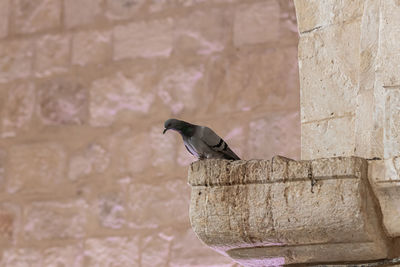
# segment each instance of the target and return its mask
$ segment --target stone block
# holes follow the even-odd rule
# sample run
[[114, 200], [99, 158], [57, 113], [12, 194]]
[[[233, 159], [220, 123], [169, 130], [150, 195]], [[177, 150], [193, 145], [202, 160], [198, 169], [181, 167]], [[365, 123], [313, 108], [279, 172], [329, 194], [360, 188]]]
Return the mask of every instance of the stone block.
[[116, 133], [111, 137], [110, 144], [111, 153], [111, 158], [115, 159], [115, 164], [119, 173], [127, 173], [133, 175], [135, 175], [143, 172], [149, 168], [151, 163], [147, 160], [152, 157], [152, 151], [150, 150], [148, 145], [150, 141], [148, 134], [144, 133], [140, 133], [134, 134], [133, 130], [125, 128], [120, 131]]
[[84, 255], [83, 266], [102, 266], [106, 267], [110, 266], [127, 267], [136, 267], [140, 266], [139, 261], [139, 241], [137, 237], [109, 237], [107, 238], [91, 238], [86, 240], [84, 246]]
[[28, 76], [31, 74], [32, 70], [33, 46], [32, 41], [19, 40], [17, 41], [7, 41], [0, 43], [0, 83], [7, 82], [19, 78], [23, 78]]
[[[301, 264], [324, 263], [342, 261], [364, 261], [384, 258], [388, 256], [388, 241], [379, 221], [378, 210], [374, 203], [372, 193], [369, 189], [367, 173], [367, 162], [360, 158], [340, 158], [309, 161], [295, 161], [277, 156], [271, 162], [265, 161], [264, 165], [254, 165], [254, 161], [205, 160], [193, 163], [189, 172], [189, 182], [192, 187], [190, 215], [192, 226], [198, 237], [209, 246], [223, 254], [227, 254], [236, 261], [246, 266], [274, 266], [278, 262], [282, 264]], [[312, 186], [310, 178], [304, 176], [311, 166], [317, 183]], [[269, 177], [264, 166], [271, 166]]]
[[365, 1], [361, 0], [348, 1], [344, 0], [329, 0], [324, 2], [316, 0], [294, 0], [297, 15], [299, 32], [302, 33], [333, 24], [342, 24], [346, 22], [349, 22], [359, 17], [363, 14], [363, 6]]
[[53, 267], [58, 266], [64, 266], [83, 267], [83, 247], [81, 243], [67, 246], [51, 247], [44, 250], [43, 255], [43, 266]]
[[105, 171], [108, 167], [111, 161], [110, 157], [110, 153], [104, 148], [100, 144], [92, 143], [86, 147], [76, 152], [72, 157], [69, 162], [69, 168], [68, 177], [72, 180], [76, 180], [92, 174], [99, 174]]
[[163, 267], [168, 265], [170, 250], [171, 242], [171, 238], [160, 233], [159, 235], [152, 235], [147, 237], [142, 240], [142, 244], [141, 265], [139, 266], [146, 267]]
[[152, 72], [151, 70], [146, 75], [143, 70], [142, 70], [132, 74], [126, 74], [119, 72], [114, 75], [96, 80], [92, 84], [90, 90], [90, 124], [93, 126], [108, 126], [112, 124], [116, 118], [119, 112], [124, 111], [140, 114], [144, 114], [148, 113], [154, 100], [154, 96], [153, 93], [146, 90], [148, 81]]
[[1, 265], [1, 266], [8, 267], [27, 267], [25, 266], [34, 267], [41, 267], [43, 266], [42, 262], [43, 258], [39, 250], [38, 249], [12, 248], [8, 248], [10, 249], [5, 249], [2, 254]]
[[126, 202], [123, 194], [115, 192], [107, 192], [99, 195], [97, 199], [97, 208], [96, 206], [97, 213], [97, 217], [100, 224], [104, 227], [115, 229], [118, 229], [126, 225], [126, 221], [127, 213], [125, 206], [126, 206]]
[[37, 143], [35, 144], [17, 145], [10, 148], [8, 155], [7, 175], [6, 179], [7, 189], [8, 193], [25, 192], [35, 192], [39, 193], [44, 192], [51, 192], [56, 188], [62, 185], [64, 181], [63, 173], [65, 168], [66, 160], [66, 156], [63, 148], [57, 144], [49, 143]]
[[102, 9], [101, 5], [103, 0], [69, 0], [64, 2], [64, 23], [67, 28], [71, 28], [76, 27], [81, 25], [85, 25], [93, 23], [100, 15], [101, 17]]
[[256, 44], [277, 41], [279, 36], [279, 13], [280, 13], [278, 1], [272, 0], [253, 4], [238, 6], [235, 13], [234, 30], [233, 32], [234, 36], [234, 46], [240, 46], [248, 44]]
[[[130, 226], [134, 228], [156, 228], [169, 225], [176, 225], [182, 223], [187, 223], [187, 213], [189, 200], [188, 197], [188, 186], [181, 180], [169, 180], [171, 181], [155, 184], [136, 183], [129, 186], [128, 195], [128, 208], [130, 216]], [[152, 213], [145, 212], [152, 209]]]
[[41, 201], [37, 201], [27, 205], [24, 209], [24, 213], [25, 223], [23, 227], [25, 240], [33, 240], [38, 241], [45, 240], [76, 239], [84, 237], [86, 233], [86, 224], [87, 220], [86, 216], [88, 207], [85, 201], [81, 200], [74, 200], [72, 201], [59, 202]]
[[36, 53], [34, 66], [35, 74], [36, 76], [41, 77], [52, 75], [59, 73], [66, 72], [68, 69], [70, 62], [70, 36], [66, 35], [45, 35], [37, 40], [35, 45], [36, 49]]
[[310, 33], [300, 38], [299, 45], [299, 64], [301, 95], [301, 121], [305, 122], [323, 119], [340, 116], [345, 116], [355, 112], [355, 102], [357, 93], [359, 89], [358, 82], [358, 71], [360, 64], [360, 36], [361, 20], [358, 19], [348, 24], [338, 25], [334, 25], [323, 30]]
[[214, 53], [223, 51], [231, 40], [231, 33], [233, 25], [233, 10], [228, 8], [226, 9], [213, 9], [205, 11], [198, 11], [190, 13], [184, 18], [177, 20], [174, 32], [175, 35], [174, 40], [174, 52], [178, 55], [194, 54], [207, 55]]
[[400, 86], [400, 71], [398, 67], [400, 62], [400, 54], [393, 52], [398, 49], [398, 43], [397, 41], [400, 37], [400, 19], [397, 15], [400, 11], [399, 1], [393, 0], [381, 2], [380, 9], [380, 22], [378, 46], [379, 46], [379, 53], [376, 66], [381, 81], [384, 86]]
[[301, 124], [301, 147], [302, 145], [301, 154], [301, 158], [306, 160], [325, 157], [348, 156], [353, 155], [355, 147], [355, 133], [354, 129], [355, 125], [353, 116], [345, 116], [347, 117], [334, 118], [315, 122], [305, 123]]
[[173, 46], [173, 22], [171, 18], [163, 20], [148, 22], [133, 23], [125, 25], [116, 26], [113, 33], [114, 39], [114, 47], [113, 56], [114, 60], [119, 60], [129, 58], [145, 58], [166, 57], [170, 56]]
[[111, 58], [111, 32], [107, 31], [85, 31], [76, 33], [73, 37], [72, 44], [72, 63], [83, 66], [89, 64], [99, 64], [104, 63]]
[[[106, 14], [108, 18], [113, 20], [128, 19], [138, 15], [140, 15], [141, 12], [143, 7], [146, 2], [145, 0], [107, 0], [106, 3]], [[153, 2], [155, 1], [150, 1]]]
[[10, 5], [10, 1], [8, 0], [1, 0], [0, 3], [0, 38], [7, 36], [8, 32], [9, 22], [8, 24], [9, 19]]
[[[157, 85], [157, 92], [158, 96], [167, 109], [169, 109], [173, 115], [186, 114], [189, 112], [197, 112], [201, 109], [208, 106], [207, 104], [211, 102], [212, 98], [209, 90], [204, 89], [204, 82], [206, 78], [205, 68], [204, 65], [199, 65], [185, 66], [180, 64], [175, 66], [175, 64], [169, 66], [162, 70], [160, 74], [161, 78]], [[199, 99], [203, 99], [200, 103]]]
[[45, 124], [52, 125], [75, 124], [83, 124], [87, 121], [88, 109], [88, 93], [86, 85], [83, 81], [68, 77], [66, 78], [56, 78], [51, 80], [47, 80], [38, 84], [37, 93], [38, 111], [41, 121]]
[[15, 0], [17, 1], [12, 1], [14, 10], [13, 25], [17, 33], [30, 33], [61, 27], [61, 0], [37, 0], [33, 1], [29, 0]]
[[[218, 113], [231, 113], [233, 110], [241, 112], [254, 112], [260, 107], [266, 108], [272, 112], [279, 110], [299, 109], [299, 83], [297, 53], [297, 49], [294, 45], [285, 47], [269, 49], [264, 48], [256, 49], [245, 49], [237, 51], [234, 57], [224, 58], [217, 58], [213, 64], [206, 65], [204, 73], [205, 79], [209, 79], [211, 83], [207, 84], [213, 92], [208, 94], [215, 94], [212, 110]], [[219, 89], [214, 93], [216, 84]], [[212, 69], [212, 73], [207, 72], [208, 69]]]
[[30, 124], [35, 108], [35, 87], [33, 83], [19, 83], [8, 88], [7, 97], [5, 102], [3, 106], [2, 124], [2, 128], [1, 137], [12, 137], [16, 136], [19, 132], [27, 130]]

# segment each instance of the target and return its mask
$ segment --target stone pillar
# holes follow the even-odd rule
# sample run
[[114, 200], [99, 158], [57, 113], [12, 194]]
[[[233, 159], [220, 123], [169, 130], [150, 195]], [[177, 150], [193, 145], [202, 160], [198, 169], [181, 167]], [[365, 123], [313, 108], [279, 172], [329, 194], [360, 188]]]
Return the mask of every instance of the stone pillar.
[[300, 36], [299, 49], [299, 64], [301, 95], [301, 112], [302, 138], [301, 157], [307, 160], [324, 157], [347, 156], [357, 156], [369, 159], [382, 159], [369, 162], [369, 177], [381, 207], [385, 229], [391, 237], [400, 236], [400, 157], [400, 85], [400, 0], [369, 0], [337, 1], [295, 0], [296, 11]]
[[302, 159], [339, 156], [358, 156], [366, 158], [391, 158], [400, 155], [400, 55], [398, 51], [400, 47], [400, 2], [395, 0], [381, 1], [375, 0], [335, 1], [295, 0], [300, 35], [299, 50], [299, 58], [301, 93], [302, 155]]

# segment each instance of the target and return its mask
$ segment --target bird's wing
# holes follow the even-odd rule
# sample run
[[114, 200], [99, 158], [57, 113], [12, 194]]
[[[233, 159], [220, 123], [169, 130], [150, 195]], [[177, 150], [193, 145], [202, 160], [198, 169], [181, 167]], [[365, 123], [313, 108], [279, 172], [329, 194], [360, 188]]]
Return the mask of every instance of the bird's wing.
[[198, 136], [203, 142], [209, 146], [209, 148], [216, 152], [222, 153], [226, 159], [229, 159], [240, 160], [240, 159], [229, 147], [225, 141], [214, 132], [214, 131], [207, 127], [199, 126], [198, 131]]

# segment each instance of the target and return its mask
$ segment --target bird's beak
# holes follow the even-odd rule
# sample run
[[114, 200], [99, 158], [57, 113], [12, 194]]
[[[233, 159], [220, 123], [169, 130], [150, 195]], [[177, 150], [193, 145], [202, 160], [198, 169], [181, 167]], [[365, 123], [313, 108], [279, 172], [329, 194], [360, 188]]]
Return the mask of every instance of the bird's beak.
[[163, 133], [164, 135], [166, 131], [170, 129], [166, 128], [163, 130]]

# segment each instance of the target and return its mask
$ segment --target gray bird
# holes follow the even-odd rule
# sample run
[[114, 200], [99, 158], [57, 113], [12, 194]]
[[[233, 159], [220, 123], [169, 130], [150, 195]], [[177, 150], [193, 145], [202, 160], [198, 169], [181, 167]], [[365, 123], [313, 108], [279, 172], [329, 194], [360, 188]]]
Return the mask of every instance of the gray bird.
[[232, 151], [224, 140], [220, 137], [212, 130], [208, 127], [196, 125], [183, 121], [175, 119], [169, 119], [165, 121], [163, 134], [170, 129], [178, 132], [182, 136], [184, 144], [187, 150], [193, 155], [199, 159], [208, 159], [212, 158], [234, 160], [240, 160], [240, 158]]

